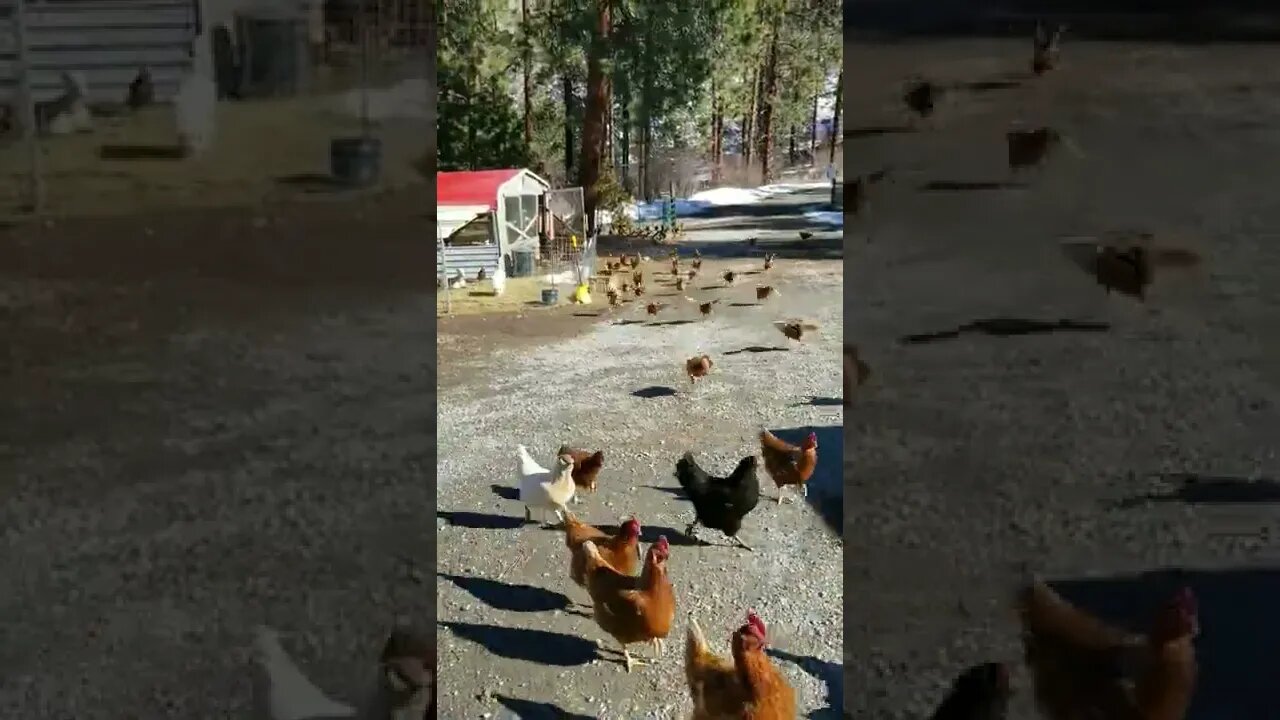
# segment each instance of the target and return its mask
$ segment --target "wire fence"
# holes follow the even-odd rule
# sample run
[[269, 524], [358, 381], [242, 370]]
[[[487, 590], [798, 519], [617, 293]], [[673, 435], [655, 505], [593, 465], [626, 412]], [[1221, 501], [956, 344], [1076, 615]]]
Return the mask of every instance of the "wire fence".
[[557, 276], [572, 272], [577, 285], [586, 284], [593, 273], [594, 265], [594, 239], [587, 236], [587, 220], [583, 189], [578, 187], [549, 190], [542, 196], [545, 209], [543, 227], [540, 239], [540, 254], [547, 273]]
[[348, 3], [263, 4], [177, 0], [0, 0], [0, 213], [124, 214], [185, 205], [244, 205], [369, 187], [398, 188], [423, 181], [422, 159], [428, 152], [430, 24], [434, 21], [428, 0], [360, 0]]

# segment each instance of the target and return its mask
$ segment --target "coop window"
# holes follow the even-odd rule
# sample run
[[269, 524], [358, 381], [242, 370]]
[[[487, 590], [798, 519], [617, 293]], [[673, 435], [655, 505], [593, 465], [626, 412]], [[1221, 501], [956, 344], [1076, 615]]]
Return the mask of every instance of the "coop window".
[[459, 228], [446, 239], [445, 244], [450, 247], [461, 246], [475, 246], [492, 244], [492, 214], [484, 214], [476, 217]]

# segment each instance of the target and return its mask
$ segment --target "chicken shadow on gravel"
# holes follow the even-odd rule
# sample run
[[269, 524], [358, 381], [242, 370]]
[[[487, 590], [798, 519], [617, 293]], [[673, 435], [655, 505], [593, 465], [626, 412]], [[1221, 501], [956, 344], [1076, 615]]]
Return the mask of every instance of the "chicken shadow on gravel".
[[502, 695], [498, 695], [494, 698], [504, 707], [520, 720], [599, 720], [596, 716], [586, 715], [569, 712], [556, 705], [520, 699]]
[[437, 577], [449, 581], [489, 607], [499, 610], [514, 612], [547, 612], [567, 609], [571, 606], [570, 599], [563, 594], [524, 584], [514, 584], [483, 578], [462, 576], [443, 573], [437, 573]]
[[805, 717], [809, 720], [837, 720], [843, 716], [844, 696], [843, 665], [822, 660], [809, 656], [801, 656], [782, 650], [769, 648], [767, 654], [777, 659], [797, 666], [806, 673], [824, 683], [826, 690], [826, 706], [812, 711]]
[[491, 491], [501, 499], [512, 501], [519, 501], [519, 489], [497, 484], [491, 484]]
[[630, 395], [643, 399], [652, 399], [664, 397], [671, 397], [678, 394], [674, 388], [667, 386], [650, 386], [633, 391]]
[[489, 652], [500, 657], [550, 666], [567, 667], [586, 665], [598, 659], [597, 645], [583, 638], [549, 631], [505, 627], [481, 624], [444, 621], [436, 624], [458, 637], [480, 645]]
[[749, 346], [742, 348], [721, 353], [727, 356], [745, 353], [757, 354], [761, 353], [782, 352], [788, 352], [792, 349], [786, 347], [772, 346]]
[[1106, 621], [1136, 632], [1146, 632], [1153, 612], [1180, 587], [1189, 587], [1198, 598], [1200, 629], [1196, 647], [1200, 675], [1186, 720], [1219, 720], [1223, 718], [1271, 718], [1280, 704], [1280, 683], [1276, 683], [1275, 651], [1280, 645], [1280, 615], [1276, 611], [1276, 598], [1280, 598], [1280, 568], [1215, 570], [1164, 569], [1136, 575], [1051, 581], [1052, 587], [1072, 603]]
[[1105, 332], [1111, 330], [1111, 324], [1103, 322], [1062, 319], [1049, 321], [1023, 318], [1001, 317], [975, 320], [951, 329], [903, 336], [899, 340], [899, 344], [923, 344], [956, 339], [965, 334], [981, 334], [994, 337], [1009, 337], [1067, 332]]
[[[808, 490], [806, 501], [832, 533], [842, 537], [844, 517], [843, 470], [844, 444], [844, 427], [840, 426], [809, 427], [770, 430], [774, 435], [794, 445], [799, 445], [811, 431], [818, 437], [818, 464], [807, 484]], [[772, 486], [767, 476], [762, 481]]]
[[437, 516], [453, 527], [462, 527], [474, 529], [499, 530], [513, 530], [521, 528], [525, 523], [524, 518], [484, 513], [445, 511], [437, 511]]
[[[670, 527], [645, 524], [641, 518], [641, 529], [640, 541], [644, 544], [651, 544], [656, 542], [659, 537], [666, 537], [670, 545], [688, 547], [709, 547], [715, 544], [699, 538], [691, 538], [679, 530]], [[595, 526], [611, 535], [615, 535], [621, 530], [618, 524], [603, 524]]]
[[1148, 503], [1169, 502], [1210, 505], [1217, 504], [1280, 503], [1280, 482], [1267, 478], [1249, 478], [1188, 473], [1160, 473], [1151, 476], [1165, 482], [1179, 482], [1179, 487], [1162, 492], [1145, 493], [1126, 498], [1115, 504], [1120, 509], [1139, 507]]
[[843, 405], [843, 398], [811, 396], [809, 400], [793, 404], [793, 407], [807, 406], [820, 407], [834, 407]]

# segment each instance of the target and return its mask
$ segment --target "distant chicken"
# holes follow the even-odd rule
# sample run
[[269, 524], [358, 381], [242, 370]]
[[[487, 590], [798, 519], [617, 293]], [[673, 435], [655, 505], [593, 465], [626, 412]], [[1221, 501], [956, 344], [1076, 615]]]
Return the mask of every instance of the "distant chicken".
[[644, 280], [644, 276], [643, 272], [638, 270], [633, 272], [632, 277], [633, 283], [637, 286], [643, 285]]
[[844, 404], [849, 405], [852, 400], [854, 390], [862, 385], [869, 378], [871, 371], [868, 365], [860, 359], [858, 347], [852, 344], [845, 344], [843, 355], [844, 364], [843, 373]]
[[649, 316], [654, 316], [658, 315], [660, 311], [669, 306], [665, 303], [660, 303], [652, 302], [646, 305], [646, 311]]
[[752, 550], [737, 535], [741, 528], [742, 521], [758, 504], [760, 491], [757, 474], [758, 460], [753, 454], [742, 458], [728, 477], [718, 477], [711, 475], [696, 464], [691, 453], [686, 452], [676, 464], [675, 476], [689, 498], [695, 510], [695, 519], [685, 529], [685, 536], [694, 537], [694, 527], [699, 524], [722, 532], [744, 550]]
[[[595, 493], [596, 489], [597, 479], [604, 462], [604, 451], [591, 452], [586, 450], [570, 448], [566, 445], [562, 445], [557, 452], [557, 456], [568, 456], [573, 460], [574, 464], [571, 475], [577, 489]], [[578, 496], [575, 492], [574, 502], [578, 501]]]
[[783, 489], [788, 486], [797, 486], [803, 496], [807, 497], [807, 483], [812, 476], [817, 464], [817, 437], [815, 433], [810, 432], [800, 446], [793, 445], [782, 440], [765, 428], [760, 433], [761, 452], [766, 470], [773, 479], [778, 490], [777, 501], [780, 505], [783, 501]]
[[155, 102], [155, 87], [149, 68], [141, 67], [129, 85], [126, 103], [130, 109], [137, 110]]
[[986, 663], [969, 667], [956, 678], [949, 692], [929, 720], [1006, 720], [1009, 700], [1012, 693], [1008, 668], [1000, 663]]
[[608, 300], [609, 305], [612, 307], [617, 307], [619, 304], [619, 292], [611, 288], [606, 293]]
[[1006, 133], [1008, 166], [1012, 172], [1042, 165], [1057, 146], [1063, 142], [1063, 136], [1055, 129], [1048, 127], [1042, 127], [1030, 130], [1011, 130]]
[[621, 648], [626, 669], [629, 673], [633, 666], [646, 664], [633, 658], [626, 647], [630, 644], [652, 642], [657, 656], [661, 653], [663, 640], [669, 635], [675, 612], [675, 594], [665, 566], [670, 553], [667, 537], [661, 536], [648, 550], [640, 577], [636, 578], [620, 572], [606, 561], [595, 543], [589, 540], [582, 544], [587, 557], [587, 588], [592, 600], [595, 620], [602, 629], [617, 641]]
[[726, 285], [733, 285], [736, 278], [736, 273], [730, 270], [723, 273], [722, 277]]
[[856, 177], [845, 186], [846, 194], [846, 206], [853, 215], [857, 216], [867, 209], [869, 202], [870, 187], [884, 180], [890, 172], [887, 167], [878, 171]]
[[478, 271], [475, 278], [477, 283], [483, 282], [486, 279], [487, 275], [485, 268], [481, 267]]
[[696, 259], [691, 262], [691, 266], [693, 270], [700, 270], [702, 265], [702, 261], [699, 255]]
[[718, 304], [721, 300], [718, 299], [701, 303], [698, 308], [702, 316], [708, 316], [712, 313], [714, 305]]
[[685, 288], [686, 283], [685, 279], [681, 277], [677, 277], [675, 281], [675, 288], [678, 292], [682, 292]]
[[714, 364], [710, 356], [704, 354], [699, 356], [687, 359], [685, 367], [686, 371], [692, 385], [698, 380], [708, 375]]
[[799, 238], [803, 241], [807, 241], [813, 237], [813, 233], [808, 231], [798, 231]]
[[633, 292], [636, 298], [643, 296], [645, 292], [644, 286], [638, 284], [633, 287]]
[[807, 323], [799, 320], [773, 322], [775, 327], [779, 329], [783, 335], [792, 340], [801, 341], [806, 332], [816, 331], [820, 328], [815, 324]]
[[1063, 244], [1063, 251], [1074, 264], [1094, 277], [1097, 283], [1109, 294], [1113, 291], [1145, 301], [1148, 288], [1154, 282], [1156, 268], [1185, 269], [1195, 267], [1202, 262], [1201, 256], [1191, 250], [1170, 247], [1160, 248], [1153, 244], [1154, 236], [1149, 233], [1122, 233], [1116, 244], [1087, 242]]
[[767, 638], [765, 625], [754, 612], [749, 612], [746, 623], [737, 629], [730, 638], [731, 661], [714, 654], [711, 650], [704, 634], [691, 613], [686, 637], [685, 656], [685, 676], [694, 707], [690, 720], [793, 720], [798, 716], [794, 691], [766, 653]]
[[765, 257], [763, 269], [767, 271], [772, 269], [775, 263], [776, 257], [776, 253], [768, 253]]
[[1046, 720], [1072, 720], [1079, 718], [1158, 720], [1183, 720], [1190, 704], [1198, 673], [1194, 643], [1199, 628], [1196, 596], [1188, 589], [1179, 590], [1158, 612], [1145, 638], [1116, 629], [1074, 607], [1042, 581], [1034, 579], [1020, 591], [1016, 605], [1021, 619], [1024, 654], [1032, 679], [1036, 703]]
[[587, 584], [588, 557], [582, 545], [588, 541], [593, 542], [604, 561], [620, 573], [633, 577], [639, 569], [642, 559], [639, 547], [639, 540], [642, 528], [638, 520], [633, 517], [624, 520], [616, 535], [611, 535], [600, 529], [580, 521], [570, 513], [565, 521], [565, 543], [570, 552], [570, 576], [574, 583], [586, 589]]
[[672, 258], [671, 263], [671, 274], [674, 276], [680, 274], [679, 262], [678, 258]]
[[1044, 27], [1041, 23], [1037, 22], [1033, 38], [1032, 70], [1035, 75], [1040, 76], [1056, 67], [1060, 51], [1060, 45], [1061, 37], [1066, 28], [1065, 25], [1059, 25], [1051, 32], [1046, 32]]
[[555, 471], [548, 470], [535, 462], [523, 444], [516, 448], [518, 453], [517, 473], [520, 501], [524, 504], [526, 522], [532, 521], [531, 511], [536, 508], [544, 513], [548, 510], [554, 511], [559, 519], [563, 520], [568, 504], [573, 498], [576, 487], [572, 479], [573, 459], [566, 455], [561, 455], [557, 458]]
[[697, 276], [698, 272], [695, 266], [695, 269], [688, 270], [687, 277], [690, 282]]
[[620, 285], [620, 291], [625, 294], [625, 293], [629, 292], [631, 288], [630, 284], [626, 282], [622, 282]]
[[757, 301], [762, 301], [772, 296], [781, 294], [772, 286], [760, 286], [756, 288], [756, 297]]
[[920, 80], [911, 84], [903, 96], [903, 100], [909, 110], [922, 118], [926, 118], [932, 115], [936, 109], [936, 105], [943, 93], [942, 88], [928, 81]]

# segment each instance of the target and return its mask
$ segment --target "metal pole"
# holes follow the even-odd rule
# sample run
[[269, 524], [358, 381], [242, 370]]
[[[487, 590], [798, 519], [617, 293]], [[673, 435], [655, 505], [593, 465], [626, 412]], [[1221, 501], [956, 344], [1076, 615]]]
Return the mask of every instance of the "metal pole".
[[45, 191], [43, 173], [42, 153], [38, 137], [38, 129], [36, 125], [35, 100], [32, 84], [25, 12], [26, 14], [26, 0], [14, 0], [12, 24], [16, 44], [18, 71], [18, 90], [24, 142], [28, 149], [30, 160], [29, 195], [32, 212], [36, 214], [42, 213], [45, 205]]
[[449, 283], [447, 254], [443, 236], [440, 226], [437, 223], [437, 243], [440, 254], [440, 265], [445, 283], [446, 299], [446, 314], [450, 316], [452, 312], [451, 305], [451, 287]]

